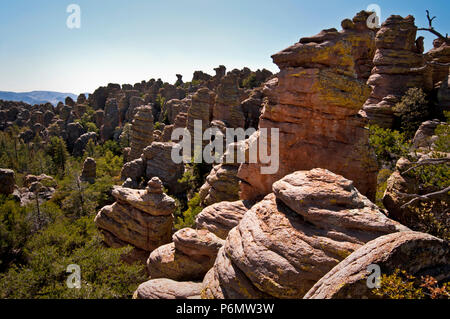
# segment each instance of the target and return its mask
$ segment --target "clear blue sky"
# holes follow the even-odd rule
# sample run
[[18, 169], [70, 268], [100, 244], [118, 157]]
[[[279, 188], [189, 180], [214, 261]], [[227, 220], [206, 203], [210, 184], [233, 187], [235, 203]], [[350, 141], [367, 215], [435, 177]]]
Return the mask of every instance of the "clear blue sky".
[[[438, 15], [434, 28], [444, 33], [450, 33], [450, 1], [440, 0], [421, 1], [417, 0], [343, 0], [339, 1], [303, 0], [68, 0], [0, 0], [0, 90], [21, 92], [35, 90], [48, 90], [77, 93], [89, 92], [110, 82], [131, 84], [152, 78], [159, 78], [172, 83], [176, 80], [175, 73], [183, 74], [185, 82], [190, 80], [194, 71], [199, 69], [214, 75], [213, 68], [222, 63], [229, 69], [247, 66], [253, 69], [264, 68], [277, 72], [277, 68], [272, 62], [270, 56], [296, 42], [302, 37], [314, 35], [323, 29], [333, 27], [340, 28], [340, 21], [376, 2], [381, 8], [383, 22], [390, 14], [415, 15], [417, 26], [427, 26], [425, 10], [430, 9], [433, 15]], [[67, 17], [66, 8], [71, 2], [81, 6], [81, 29], [70, 30], [66, 26]], [[427, 48], [431, 47], [432, 35], [424, 32]]]

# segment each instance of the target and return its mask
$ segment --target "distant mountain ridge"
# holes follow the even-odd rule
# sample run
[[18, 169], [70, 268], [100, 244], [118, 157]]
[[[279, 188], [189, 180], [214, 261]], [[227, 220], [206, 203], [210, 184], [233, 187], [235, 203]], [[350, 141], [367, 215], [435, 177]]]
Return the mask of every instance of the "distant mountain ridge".
[[78, 96], [74, 94], [70, 93], [65, 93], [49, 91], [38, 91], [15, 93], [17, 92], [0, 91], [0, 100], [11, 101], [15, 101], [24, 102], [32, 105], [37, 104], [41, 104], [50, 103], [56, 106], [60, 102], [64, 102], [67, 96], [71, 97], [75, 102]]

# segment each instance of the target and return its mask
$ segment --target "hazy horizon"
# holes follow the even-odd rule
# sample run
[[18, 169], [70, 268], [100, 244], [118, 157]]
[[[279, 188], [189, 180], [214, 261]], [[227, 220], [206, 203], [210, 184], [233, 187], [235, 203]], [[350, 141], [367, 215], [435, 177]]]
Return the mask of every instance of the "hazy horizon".
[[[265, 68], [273, 72], [278, 72], [277, 66], [272, 63], [271, 55], [295, 43], [302, 37], [311, 36], [325, 29], [334, 27], [340, 29], [340, 23], [343, 19], [352, 17], [372, 3], [380, 5], [382, 22], [392, 14], [415, 16], [417, 27], [428, 27], [425, 10], [429, 9], [437, 18], [434, 22], [435, 29], [445, 34], [450, 30], [450, 20], [447, 15], [450, 10], [450, 2], [439, 0], [426, 2], [417, 0], [411, 1], [316, 1], [284, 0], [274, 1], [252, 0], [241, 1], [235, 0], [220, 1], [196, 0], [189, 1], [177, 0], [155, 1], [133, 0], [128, 1], [108, 0], [89, 1], [85, 0], [58, 1], [52, 0], [6, 2], [2, 0], [0, 14], [0, 91], [24, 92], [37, 91], [52, 91], [78, 94], [92, 92], [98, 87], [109, 83], [132, 84], [153, 78], [172, 83], [176, 81], [176, 73], [182, 74], [185, 82], [190, 81], [194, 71], [200, 70], [213, 75], [215, 66], [224, 65], [229, 69], [248, 67], [253, 70]], [[66, 24], [69, 14], [65, 9], [73, 3], [81, 7], [81, 29], [69, 29]], [[419, 32], [425, 39], [426, 50], [431, 49], [434, 36], [427, 32]]]

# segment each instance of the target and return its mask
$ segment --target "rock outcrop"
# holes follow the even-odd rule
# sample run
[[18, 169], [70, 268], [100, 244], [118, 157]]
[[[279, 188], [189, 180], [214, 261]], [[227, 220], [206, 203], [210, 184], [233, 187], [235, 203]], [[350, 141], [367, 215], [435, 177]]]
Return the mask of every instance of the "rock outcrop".
[[238, 201], [234, 202], [222, 202], [209, 206], [196, 216], [196, 229], [205, 229], [213, 233], [221, 239], [226, 239], [230, 231], [237, 226], [242, 219], [245, 213], [252, 207], [253, 203], [246, 201]]
[[357, 191], [352, 181], [323, 169], [315, 169], [311, 171], [300, 171], [287, 176], [273, 185], [273, 193], [251, 208], [244, 216], [237, 227], [229, 233], [224, 247], [220, 250], [213, 269], [209, 271], [204, 280], [204, 297], [215, 298], [302, 298], [315, 283], [341, 261], [366, 243], [386, 234], [410, 230], [398, 223], [389, 219], [371, 202]]
[[438, 281], [447, 282], [450, 278], [450, 248], [449, 243], [425, 233], [411, 232], [402, 232], [383, 236], [368, 243], [360, 248], [335, 267], [328, 273], [306, 294], [305, 299], [359, 299], [378, 298], [367, 285], [368, 276], [372, 274], [368, 269], [371, 265], [379, 266], [383, 275], [391, 275], [398, 269], [406, 271], [410, 275], [420, 278], [428, 275], [433, 277]]
[[83, 154], [87, 145], [91, 139], [94, 142], [98, 141], [97, 140], [97, 134], [94, 132], [89, 132], [82, 135], [75, 141], [73, 149], [73, 152], [72, 152], [75, 157], [81, 157]]
[[374, 59], [375, 66], [367, 83], [372, 87], [372, 92], [369, 98], [364, 105], [364, 110], [369, 118], [371, 123], [387, 128], [392, 128], [394, 121], [394, 112], [393, 108], [401, 99], [408, 89], [415, 87], [425, 89], [425, 91], [432, 89], [432, 71], [426, 64], [422, 49], [416, 45], [416, 39], [417, 29], [414, 17], [410, 16], [404, 18], [400, 16], [394, 15], [388, 18], [382, 25], [376, 36], [376, 44], [377, 50]]
[[[258, 158], [257, 163], [250, 163], [246, 154], [247, 162], [241, 165], [239, 171], [241, 199], [258, 199], [271, 192], [271, 184], [290, 173], [300, 170], [307, 170], [319, 167], [328, 169], [354, 181], [359, 191], [373, 200], [375, 196], [377, 168], [374, 155], [368, 148], [368, 132], [365, 128], [367, 120], [358, 113], [370, 94], [370, 88], [364, 83], [365, 69], [359, 61], [368, 61], [372, 51], [374, 32], [368, 28], [361, 17], [367, 17], [367, 13], [361, 12], [349, 25], [344, 23], [345, 29], [340, 32], [334, 29], [323, 31], [315, 37], [301, 39], [300, 42], [274, 55], [273, 60], [282, 69], [277, 77], [266, 82], [263, 92], [266, 97], [259, 125], [259, 131], [247, 141], [247, 148], [258, 148], [258, 143], [268, 147], [267, 154], [271, 154], [272, 129], [279, 129], [279, 170], [273, 174], [262, 174], [261, 168], [267, 166]], [[267, 144], [262, 138], [261, 129], [268, 129]]]
[[[196, 120], [201, 121], [202, 123], [202, 134], [209, 127], [213, 117], [213, 112], [216, 94], [207, 88], [201, 88], [192, 96], [191, 105], [188, 112], [187, 124], [187, 128], [191, 135], [192, 139], [194, 139], [194, 125]], [[200, 143], [207, 143], [202, 140]]]
[[442, 81], [447, 80], [449, 75], [450, 53], [450, 39], [446, 40], [438, 38], [433, 41], [433, 48], [425, 54], [425, 58], [432, 68], [432, 74], [433, 86]]
[[168, 279], [154, 279], [140, 285], [134, 294], [133, 299], [200, 299], [202, 284], [193, 282], [178, 282]]
[[98, 214], [95, 219], [95, 223], [103, 234], [105, 242], [112, 247], [122, 247], [128, 245], [136, 247], [138, 251], [144, 251], [148, 254], [140, 254], [148, 257], [149, 252], [165, 244], [170, 242], [173, 224], [173, 214], [176, 208], [175, 200], [163, 193], [162, 184], [158, 178], [155, 178], [150, 181], [146, 190], [137, 190], [120, 187], [115, 187], [112, 193], [116, 201], [113, 205], [105, 206]]
[[15, 174], [13, 170], [7, 169], [0, 169], [0, 194], [9, 195], [13, 194], [15, 187]]
[[103, 124], [101, 128], [100, 133], [102, 141], [105, 141], [110, 139], [113, 137], [115, 129], [119, 124], [119, 108], [116, 99], [111, 98], [106, 101], [104, 113]]
[[223, 245], [224, 241], [212, 233], [207, 230], [196, 230], [187, 228], [179, 231], [173, 235], [173, 242], [158, 248], [151, 253], [147, 263], [148, 272], [151, 278], [155, 279], [160, 278], [166, 278], [179, 281], [188, 280], [201, 280], [213, 265], [219, 250]]
[[95, 160], [89, 157], [84, 161], [83, 166], [82, 173], [80, 177], [80, 180], [85, 182], [94, 183], [96, 178], [96, 169], [97, 165]]
[[160, 178], [164, 185], [171, 193], [176, 194], [184, 191], [183, 185], [182, 185], [177, 181], [182, 178], [184, 171], [184, 164], [182, 163], [178, 164], [173, 161], [171, 157], [172, 148], [177, 144], [170, 142], [163, 143], [154, 142], [151, 145], [144, 149], [142, 157], [146, 166], [145, 170], [146, 178], [149, 179], [156, 177]]
[[226, 76], [222, 78], [221, 82], [217, 89], [217, 95], [213, 111], [213, 120], [218, 120], [223, 121], [226, 125], [226, 127], [233, 128], [243, 128], [245, 125], [245, 118], [241, 103], [244, 92], [239, 87], [239, 78], [235, 73], [230, 72]]
[[128, 159], [129, 161], [137, 159], [142, 155], [144, 148], [152, 144], [153, 140], [153, 115], [151, 106], [141, 106], [136, 109], [136, 113], [132, 122], [130, 147], [131, 147], [130, 153]]

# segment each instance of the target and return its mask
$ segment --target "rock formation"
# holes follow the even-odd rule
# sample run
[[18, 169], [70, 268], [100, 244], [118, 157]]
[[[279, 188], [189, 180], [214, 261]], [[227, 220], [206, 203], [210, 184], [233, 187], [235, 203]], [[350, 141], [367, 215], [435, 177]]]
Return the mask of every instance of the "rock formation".
[[212, 233], [207, 230], [196, 230], [187, 228], [179, 231], [174, 234], [172, 243], [159, 247], [151, 253], [147, 263], [148, 273], [152, 279], [162, 278], [166, 278], [179, 281], [186, 280], [201, 280], [207, 272], [213, 265], [219, 250], [223, 245], [224, 241]]
[[81, 177], [80, 175], [80, 180], [83, 181], [91, 183], [91, 184], [95, 182], [96, 176], [96, 161], [92, 158], [88, 157], [84, 162]]
[[[201, 88], [192, 96], [191, 105], [188, 112], [187, 124], [187, 128], [191, 135], [192, 139], [194, 139], [194, 125], [196, 120], [202, 121], [202, 134], [209, 127], [212, 120], [215, 100], [215, 93], [211, 91], [207, 88]], [[203, 140], [202, 143], [206, 143]]]
[[202, 284], [193, 282], [178, 282], [168, 279], [154, 279], [140, 285], [134, 294], [133, 299], [200, 299]]
[[138, 107], [132, 123], [131, 134], [131, 140], [130, 144], [131, 148], [128, 158], [129, 161], [134, 160], [138, 158], [142, 155], [144, 148], [152, 144], [153, 140], [153, 115], [151, 106], [142, 106]]
[[224, 122], [228, 128], [243, 128], [245, 125], [245, 117], [241, 105], [242, 99], [241, 99], [244, 93], [239, 87], [239, 79], [235, 73], [229, 73], [224, 77], [223, 77], [217, 89], [217, 95], [213, 111], [213, 120], [220, 120]]
[[127, 245], [131, 245], [137, 248], [137, 254], [146, 258], [150, 252], [162, 245], [170, 242], [173, 223], [173, 214], [176, 208], [175, 201], [170, 197], [163, 193], [162, 184], [158, 178], [155, 178], [150, 181], [146, 190], [136, 190], [120, 187], [115, 187], [112, 194], [116, 200], [114, 204], [101, 209], [95, 219], [95, 223], [103, 234], [105, 242], [112, 247], [122, 247]]
[[210, 298], [302, 298], [315, 283], [335, 266], [364, 244], [380, 236], [409, 229], [387, 218], [375, 205], [357, 191], [352, 181], [323, 169], [315, 169], [311, 171], [300, 171], [287, 176], [273, 185], [273, 193], [251, 208], [244, 216], [239, 225], [230, 232], [224, 246], [220, 251], [214, 266], [205, 277], [203, 294]]
[[238, 201], [234, 202], [222, 202], [209, 206], [196, 216], [196, 229], [205, 229], [213, 233], [221, 239], [226, 239], [230, 231], [237, 226], [242, 219], [245, 213], [252, 207], [252, 203], [247, 201]]
[[438, 38], [433, 41], [433, 48], [426, 53], [425, 57], [427, 61], [432, 67], [432, 74], [433, 86], [442, 81], [447, 80], [449, 75], [450, 53], [450, 40], [446, 41], [443, 39]]
[[261, 129], [268, 130], [267, 153], [271, 154], [271, 128], [279, 128], [279, 168], [277, 173], [263, 175], [260, 169], [265, 166], [258, 158], [258, 163], [245, 163], [241, 165], [238, 174], [241, 181], [241, 199], [258, 199], [271, 192], [271, 188], [273, 183], [288, 174], [298, 170], [305, 170], [321, 167], [342, 175], [354, 181], [356, 186], [361, 193], [374, 200], [375, 194], [377, 169], [374, 157], [368, 146], [368, 132], [365, 128], [366, 119], [358, 114], [371, 90], [363, 83], [367, 61], [370, 56], [374, 32], [366, 27], [363, 17], [367, 17], [367, 13], [361, 12], [355, 17], [354, 21], [346, 20], [344, 31], [338, 32], [334, 29], [325, 30], [316, 36], [302, 39], [296, 44], [271, 57], [281, 70], [277, 77], [266, 82], [263, 93], [266, 97], [259, 125], [260, 130], [247, 141], [247, 148], [265, 143], [261, 138]]
[[146, 178], [149, 179], [156, 177], [160, 178], [164, 185], [171, 193], [176, 194], [184, 191], [183, 186], [178, 181], [184, 175], [184, 164], [182, 163], [178, 164], [173, 161], [171, 157], [172, 148], [176, 145], [172, 142], [161, 143], [155, 142], [151, 144], [151, 145], [144, 149], [142, 157], [144, 161]]
[[375, 66], [367, 83], [372, 87], [372, 92], [369, 98], [364, 105], [364, 110], [371, 122], [382, 127], [391, 128], [394, 120], [393, 112], [393, 107], [398, 103], [409, 88], [422, 88], [426, 90], [432, 90], [432, 70], [427, 66], [423, 53], [416, 45], [416, 38], [417, 28], [414, 23], [415, 19], [411, 15], [404, 18], [400, 16], [394, 15], [388, 18], [382, 25], [376, 36], [376, 44], [377, 50], [374, 59]]
[[106, 141], [113, 137], [114, 131], [119, 124], [119, 110], [118, 105], [116, 99], [112, 98], [106, 101], [104, 115], [103, 124], [101, 128], [100, 133], [102, 141]]
[[13, 194], [15, 187], [15, 174], [13, 170], [7, 169], [0, 169], [0, 194], [9, 195]]
[[433, 276], [436, 280], [446, 282], [450, 279], [450, 248], [448, 242], [424, 233], [412, 232], [402, 232], [383, 236], [368, 243], [360, 248], [335, 267], [328, 273], [306, 294], [305, 299], [360, 299], [377, 298], [367, 286], [367, 281], [369, 274], [368, 267], [372, 265], [379, 265], [382, 275], [391, 275], [398, 269], [406, 271], [410, 275], [420, 278], [422, 276]]
[[97, 141], [97, 134], [94, 132], [89, 132], [82, 135], [75, 141], [73, 149], [73, 152], [72, 152], [75, 157], [79, 157], [82, 156], [89, 141], [91, 140], [95, 142]]

